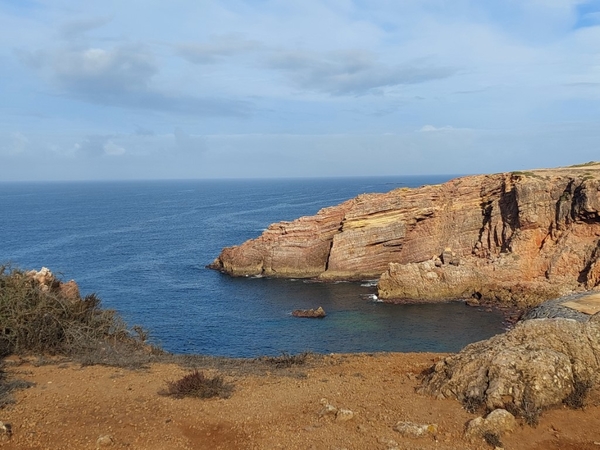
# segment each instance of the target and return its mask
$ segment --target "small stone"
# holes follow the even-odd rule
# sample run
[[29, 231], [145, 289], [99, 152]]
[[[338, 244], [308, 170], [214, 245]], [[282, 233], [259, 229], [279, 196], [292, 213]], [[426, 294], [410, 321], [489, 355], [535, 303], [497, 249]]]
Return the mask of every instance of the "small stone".
[[351, 420], [354, 416], [354, 414], [351, 410], [345, 409], [338, 409], [336, 413], [336, 421], [343, 422]]
[[319, 412], [319, 416], [324, 417], [322, 416], [331, 415], [337, 415], [338, 409], [334, 406], [328, 403], [325, 403], [323, 409]]
[[396, 424], [393, 429], [398, 432], [404, 437], [416, 438], [435, 435], [438, 430], [437, 424], [418, 424], [410, 422], [403, 421]]
[[10, 437], [12, 434], [12, 427], [10, 423], [1, 422], [0, 420], [0, 434], [3, 435]]
[[446, 264], [450, 264], [453, 258], [452, 253], [453, 255], [452, 249], [448, 247], [444, 249], [443, 253], [442, 251], [441, 259], [442, 263], [446, 265]]
[[114, 440], [112, 436], [108, 435], [102, 435], [97, 439], [96, 443], [97, 447], [106, 447], [111, 446], [114, 444]]

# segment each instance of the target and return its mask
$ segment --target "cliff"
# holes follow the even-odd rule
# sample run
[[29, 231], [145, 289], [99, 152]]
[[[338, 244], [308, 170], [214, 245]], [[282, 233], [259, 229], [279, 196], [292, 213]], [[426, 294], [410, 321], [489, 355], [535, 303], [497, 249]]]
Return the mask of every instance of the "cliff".
[[600, 283], [600, 163], [589, 163], [580, 166], [462, 177], [440, 185], [426, 186], [414, 189], [403, 188], [382, 194], [364, 194], [336, 206], [323, 209], [314, 216], [271, 225], [262, 235], [239, 246], [226, 248], [209, 267], [237, 276], [305, 277], [326, 280], [351, 280], [379, 278], [378, 288], [380, 298], [433, 300], [472, 297], [530, 304], [574, 290], [595, 289]]

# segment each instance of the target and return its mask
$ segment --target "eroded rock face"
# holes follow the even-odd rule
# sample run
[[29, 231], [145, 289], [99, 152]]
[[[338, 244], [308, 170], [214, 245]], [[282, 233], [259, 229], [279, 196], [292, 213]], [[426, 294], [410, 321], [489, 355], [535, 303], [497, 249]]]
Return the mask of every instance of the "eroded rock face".
[[455, 398], [464, 404], [476, 407], [483, 406], [489, 410], [500, 408], [526, 415], [563, 402], [577, 388], [577, 384], [596, 385], [600, 380], [600, 323], [593, 315], [594, 319], [584, 323], [569, 319], [537, 319], [521, 322], [512, 331], [467, 346], [460, 352], [436, 363], [423, 381], [421, 391], [441, 398]]
[[262, 235], [239, 246], [226, 248], [210, 267], [236, 276], [260, 275], [280, 277], [314, 277], [326, 280], [379, 278], [379, 298], [392, 300], [406, 298], [428, 300], [468, 297], [472, 295], [516, 303], [525, 294], [530, 304], [577, 289], [593, 289], [600, 285], [600, 163], [579, 167], [463, 177], [442, 184], [414, 189], [402, 188], [383, 194], [365, 194], [336, 206], [321, 210], [317, 215], [271, 225]]

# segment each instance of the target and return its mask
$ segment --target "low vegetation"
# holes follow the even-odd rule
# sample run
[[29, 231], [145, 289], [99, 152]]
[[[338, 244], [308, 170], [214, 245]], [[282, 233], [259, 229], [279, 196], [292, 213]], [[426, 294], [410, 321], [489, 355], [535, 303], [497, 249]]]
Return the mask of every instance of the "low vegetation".
[[284, 352], [281, 355], [273, 357], [263, 357], [259, 359], [278, 368], [289, 368], [293, 366], [305, 365], [310, 352], [305, 352], [294, 355]]
[[205, 399], [214, 397], [227, 398], [230, 396], [233, 390], [233, 385], [226, 383], [221, 376], [208, 377], [201, 371], [195, 370], [190, 373], [175, 381], [167, 381], [167, 389], [160, 392], [161, 395], [172, 396], [176, 398], [193, 397]]
[[584, 167], [594, 165], [599, 165], [600, 163], [600, 162], [596, 161], [589, 161], [589, 162], [578, 164], [567, 166], [571, 168]]
[[133, 351], [151, 351], [145, 342], [146, 334], [136, 327], [137, 332], [130, 331], [125, 323], [114, 310], [102, 309], [100, 299], [94, 294], [81, 298], [73, 298], [60, 289], [60, 281], [56, 280], [48, 285], [42, 285], [27, 273], [17, 269], [10, 269], [6, 266], [0, 266], [0, 357], [10, 354], [23, 355], [55, 355], [76, 357], [92, 352], [103, 351], [108, 354], [111, 350], [131, 353]]
[[576, 378], [573, 386], [573, 390], [564, 400], [565, 405], [573, 409], [583, 409], [585, 405], [588, 395], [593, 387], [593, 383], [588, 380], [583, 380]]
[[99, 364], [129, 368], [138, 368], [167, 356], [161, 349], [147, 343], [148, 333], [140, 327], [129, 328], [116, 311], [102, 308], [100, 299], [93, 293], [82, 298], [64, 289], [61, 281], [53, 277], [49, 282], [43, 283], [35, 279], [31, 273], [0, 264], [0, 357], [11, 355], [39, 357], [40, 363], [52, 362], [58, 357], [65, 357], [85, 365]]

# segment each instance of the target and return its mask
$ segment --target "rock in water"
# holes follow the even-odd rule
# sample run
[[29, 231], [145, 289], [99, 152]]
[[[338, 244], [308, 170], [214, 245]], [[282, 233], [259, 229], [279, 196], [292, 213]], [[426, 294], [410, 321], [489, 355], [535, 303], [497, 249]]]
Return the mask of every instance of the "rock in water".
[[327, 315], [326, 314], [324, 310], [320, 305], [317, 309], [301, 309], [295, 310], [291, 313], [294, 317], [305, 318], [323, 318]]
[[535, 319], [522, 322], [509, 332], [469, 345], [456, 355], [449, 356], [435, 364], [422, 383], [420, 391], [442, 398], [455, 398], [460, 401], [469, 409], [485, 408], [491, 410], [501, 408], [529, 417], [550, 406], [559, 405], [582, 386], [596, 385], [600, 380], [600, 322], [594, 317], [585, 323], [569, 319]]
[[379, 278], [378, 298], [390, 300], [406, 298], [434, 301], [477, 296], [486, 300], [532, 305], [577, 289], [592, 289], [600, 286], [600, 163], [590, 163], [576, 167], [462, 177], [443, 184], [412, 189], [402, 188], [383, 194], [364, 194], [336, 206], [323, 209], [314, 216], [271, 225], [261, 236], [235, 247], [225, 248], [210, 267], [235, 276], [313, 277], [325, 280], [350, 280]]

